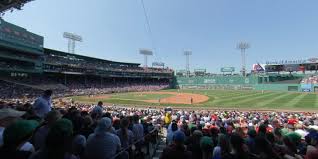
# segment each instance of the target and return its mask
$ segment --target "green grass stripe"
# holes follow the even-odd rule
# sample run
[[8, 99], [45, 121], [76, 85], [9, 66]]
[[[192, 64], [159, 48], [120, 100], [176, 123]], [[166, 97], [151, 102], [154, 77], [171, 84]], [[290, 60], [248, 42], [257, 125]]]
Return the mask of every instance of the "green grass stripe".
[[[254, 96], [258, 93], [248, 93], [244, 94], [240, 93], [238, 93], [234, 96], [233, 96], [230, 94], [226, 94], [222, 96], [221, 95], [220, 98], [225, 98], [223, 99], [222, 100], [222, 101], [225, 100], [223, 101], [233, 99], [240, 99], [241, 98]], [[218, 96], [216, 96], [218, 97], [220, 96]]]
[[255, 103], [255, 107], [265, 107], [263, 106], [270, 104], [268, 103], [272, 103], [276, 101], [281, 99], [282, 98], [286, 97], [287, 96], [291, 94], [285, 93], [287, 94], [283, 93], [281, 93], [279, 94], [274, 97], [261, 102]]
[[295, 107], [311, 108], [313, 108], [316, 101], [316, 94], [307, 93], [303, 93], [306, 95], [298, 101], [295, 105]]
[[[231, 96], [224, 98], [226, 99], [223, 99], [216, 101], [216, 99], [214, 104], [219, 104], [224, 105], [228, 103], [231, 103], [241, 101], [252, 99], [255, 97], [259, 97], [258, 96], [263, 94], [261, 93], [254, 93], [252, 94], [244, 95], [236, 97], [229, 97]], [[266, 94], [273, 94], [269, 92], [267, 92], [262, 95]]]
[[297, 93], [297, 97], [296, 95], [293, 99], [291, 99], [283, 105], [280, 107], [293, 107], [307, 94], [301, 93]]
[[276, 92], [270, 92], [272, 93], [262, 94], [258, 94], [258, 96], [253, 98], [248, 98], [243, 100], [237, 101], [236, 100], [235, 105], [246, 105], [248, 107], [255, 107], [255, 104], [260, 102], [264, 102], [262, 101], [267, 100], [280, 94], [282, 93]]
[[317, 109], [318, 105], [318, 94], [316, 94], [316, 101], [315, 99], [314, 107], [316, 107]]
[[220, 95], [216, 95], [217, 98], [221, 98], [226, 97], [226, 98], [230, 96], [231, 97], [238, 97], [243, 95], [256, 94], [253, 92], [238, 92], [234, 93], [227, 93]]
[[264, 107], [269, 108], [273, 108], [278, 107], [276, 108], [280, 107], [288, 102], [292, 99], [298, 96], [300, 94], [296, 93], [286, 93], [286, 96], [280, 97], [280, 98], [268, 103], [265, 105], [264, 106]]
[[232, 92], [228, 91], [230, 92], [220, 91], [216, 91], [202, 92], [202, 91], [200, 92], [186, 91], [186, 93], [196, 93], [204, 95], [211, 97], [212, 96], [217, 98], [221, 98], [230, 95], [228, 94], [233, 95], [238, 95], [241, 93], [237, 92]]

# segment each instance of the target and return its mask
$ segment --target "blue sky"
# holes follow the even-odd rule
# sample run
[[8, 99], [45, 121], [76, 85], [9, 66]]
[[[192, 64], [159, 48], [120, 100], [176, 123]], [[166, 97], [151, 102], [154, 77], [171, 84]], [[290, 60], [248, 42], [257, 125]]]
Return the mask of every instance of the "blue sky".
[[[247, 68], [251, 68], [252, 64], [257, 62], [262, 63], [274, 60], [288, 60], [305, 59], [318, 56], [318, 0], [312, 0], [183, 0], [143, 0], [148, 13], [153, 38], [156, 49], [155, 55], [150, 58], [149, 62], [158, 61], [165, 62], [167, 66], [177, 69], [185, 69], [185, 58], [182, 54], [183, 49], [190, 49], [193, 53], [190, 60], [190, 68], [205, 68], [210, 72], [218, 72], [222, 66], [233, 66], [240, 70], [240, 52], [234, 48], [239, 41], [248, 41], [252, 47], [247, 50]], [[7, 21], [26, 28], [30, 31], [45, 36], [45, 47], [59, 50], [67, 51], [67, 41], [61, 37], [64, 31], [77, 33], [83, 37], [84, 41], [77, 44], [76, 51], [79, 54], [119, 61], [143, 63], [143, 57], [138, 54], [139, 48], [152, 48], [151, 38], [148, 33], [142, 7], [141, 0], [36, 0], [25, 5], [22, 11], [7, 12], [3, 18]]]

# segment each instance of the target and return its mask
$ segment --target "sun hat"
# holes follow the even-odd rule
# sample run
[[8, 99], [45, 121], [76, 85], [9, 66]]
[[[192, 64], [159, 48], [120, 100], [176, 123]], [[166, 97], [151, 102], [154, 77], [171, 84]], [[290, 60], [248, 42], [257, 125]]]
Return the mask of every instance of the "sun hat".
[[111, 119], [107, 117], [104, 117], [98, 121], [97, 126], [95, 130], [95, 133], [98, 133], [105, 132], [112, 126]]

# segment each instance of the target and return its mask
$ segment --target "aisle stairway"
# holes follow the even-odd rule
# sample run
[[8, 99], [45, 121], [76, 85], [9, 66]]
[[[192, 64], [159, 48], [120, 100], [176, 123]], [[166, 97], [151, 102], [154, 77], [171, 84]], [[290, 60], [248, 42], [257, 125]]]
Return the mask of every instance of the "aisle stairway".
[[155, 152], [152, 159], [159, 159], [160, 155], [162, 154], [163, 150], [166, 146], [166, 144], [167, 130], [168, 129], [164, 128], [162, 129], [162, 133], [160, 133], [161, 136], [159, 141]]

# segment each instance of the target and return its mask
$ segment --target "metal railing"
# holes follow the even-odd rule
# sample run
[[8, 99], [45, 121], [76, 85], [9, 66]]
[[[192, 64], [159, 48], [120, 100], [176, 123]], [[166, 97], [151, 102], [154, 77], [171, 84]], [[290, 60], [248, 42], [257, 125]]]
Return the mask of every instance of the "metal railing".
[[[126, 148], [123, 149], [114, 155], [111, 159], [116, 159], [116, 158], [121, 156], [123, 153], [127, 153], [127, 150], [128, 152], [130, 148], [136, 144], [144, 140], [144, 138], [150, 136], [155, 134], [153, 133], [158, 133], [159, 131], [159, 129], [155, 128], [154, 129], [149, 132], [149, 133], [145, 135], [141, 138], [135, 141]], [[152, 143], [150, 140], [147, 146], [147, 155], [149, 152], [149, 144], [153, 144]], [[156, 134], [156, 144], [157, 142], [158, 134]], [[130, 155], [129, 158], [131, 157]]]

